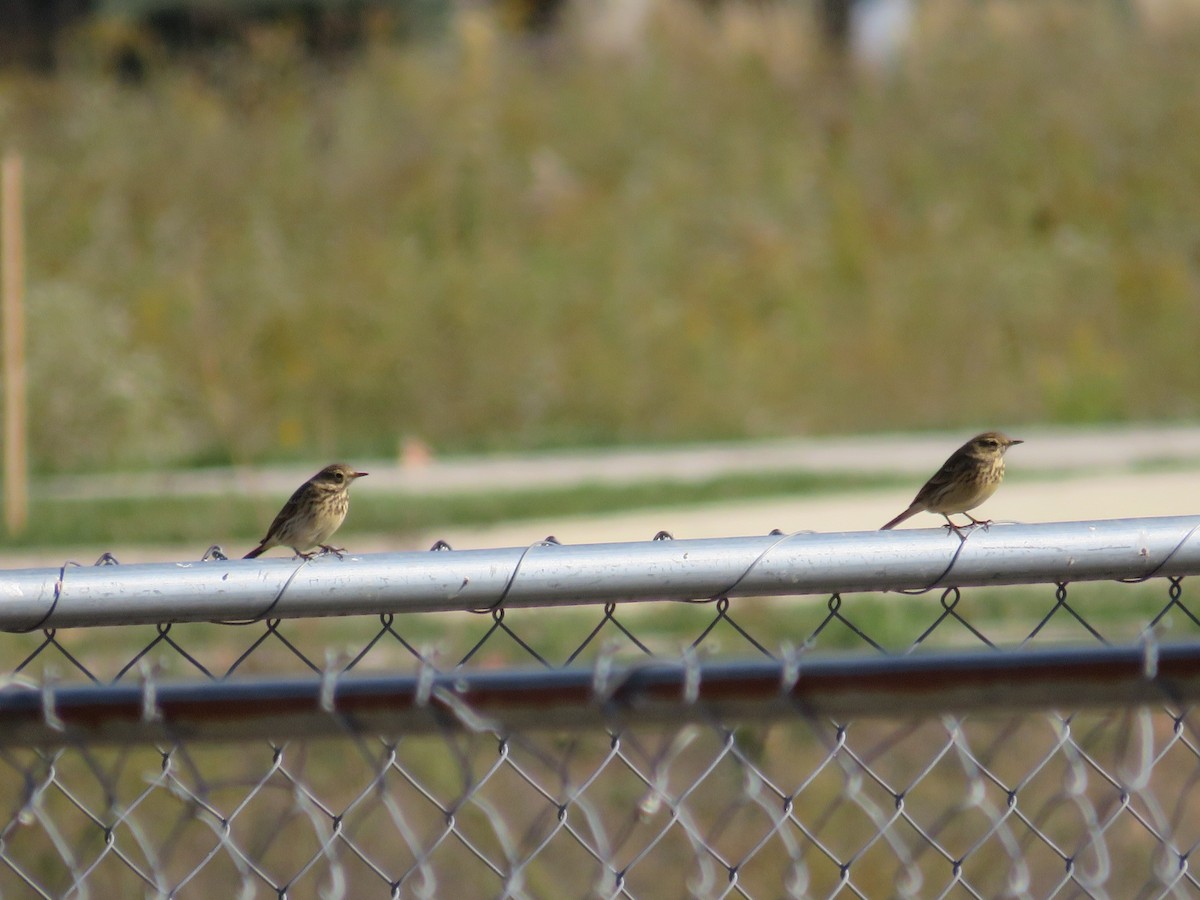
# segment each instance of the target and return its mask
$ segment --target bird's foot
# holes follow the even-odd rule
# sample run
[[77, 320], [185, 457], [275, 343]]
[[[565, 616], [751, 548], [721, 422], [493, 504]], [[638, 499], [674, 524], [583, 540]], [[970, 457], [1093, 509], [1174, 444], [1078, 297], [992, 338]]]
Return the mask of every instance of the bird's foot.
[[956, 536], [961, 541], [965, 541], [970, 532], [974, 530], [978, 523], [973, 519], [971, 523], [961, 525], [956, 523], [946, 515], [947, 524], [943, 526]]
[[331, 554], [335, 555], [338, 559], [342, 559], [346, 548], [338, 548], [328, 545], [321, 544], [320, 549], [321, 555]]

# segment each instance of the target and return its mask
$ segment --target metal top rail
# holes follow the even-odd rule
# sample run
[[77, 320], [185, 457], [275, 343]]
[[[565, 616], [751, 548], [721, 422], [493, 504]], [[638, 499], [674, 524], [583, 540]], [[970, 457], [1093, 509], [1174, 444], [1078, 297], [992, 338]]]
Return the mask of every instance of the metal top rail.
[[245, 620], [590, 604], [725, 597], [792, 595], [1144, 578], [1200, 574], [1200, 517], [1164, 517], [1039, 524], [997, 524], [955, 535], [941, 529], [868, 532], [775, 534], [757, 537], [566, 545], [547, 540], [524, 548], [376, 554], [341, 558], [228, 560], [142, 565], [65, 566], [0, 572], [0, 630], [15, 631], [102, 625]]

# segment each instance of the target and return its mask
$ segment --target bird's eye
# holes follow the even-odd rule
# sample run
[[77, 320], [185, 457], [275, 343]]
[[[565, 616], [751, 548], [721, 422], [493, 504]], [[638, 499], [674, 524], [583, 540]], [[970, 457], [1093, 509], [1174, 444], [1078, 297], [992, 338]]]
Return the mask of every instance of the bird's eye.
[[344, 474], [341, 472], [335, 472], [335, 480], [341, 483], [344, 479]]

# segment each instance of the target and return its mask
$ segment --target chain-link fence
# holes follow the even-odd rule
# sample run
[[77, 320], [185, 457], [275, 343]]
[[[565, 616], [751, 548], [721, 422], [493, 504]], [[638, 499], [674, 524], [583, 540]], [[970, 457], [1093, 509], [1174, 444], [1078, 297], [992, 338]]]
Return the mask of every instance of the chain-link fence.
[[1200, 894], [1189, 857], [1200, 838], [1200, 752], [1191, 702], [1200, 691], [1200, 625], [1185, 577], [1200, 571], [1199, 519], [1165, 519], [977, 529], [961, 541], [940, 531], [756, 538], [386, 555], [307, 561], [207, 561], [166, 566], [111, 565], [0, 572], [0, 639], [10, 676], [0, 698], [0, 890], [4, 896], [573, 897], [1051, 897], [1182, 897]]

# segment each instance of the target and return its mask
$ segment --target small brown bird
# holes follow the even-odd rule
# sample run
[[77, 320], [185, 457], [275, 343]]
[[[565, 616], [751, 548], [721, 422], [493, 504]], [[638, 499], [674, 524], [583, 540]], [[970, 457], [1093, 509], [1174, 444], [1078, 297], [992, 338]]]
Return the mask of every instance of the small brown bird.
[[997, 432], [986, 432], [975, 437], [955, 451], [920, 490], [908, 508], [898, 516], [883, 526], [881, 530], [891, 529], [919, 512], [928, 511], [943, 515], [951, 529], [958, 533], [963, 526], [956, 525], [950, 518], [951, 513], [964, 513], [973, 525], [988, 525], [990, 520], [977, 520], [967, 512], [981, 505], [994, 493], [1002, 481], [1005, 470], [1004, 455], [1009, 447], [1024, 442]]
[[318, 546], [323, 552], [340, 553], [342, 548], [331, 547], [326, 542], [341, 525], [348, 511], [348, 490], [353, 481], [369, 473], [359, 472], [344, 464], [336, 463], [324, 468], [296, 490], [275, 518], [259, 545], [243, 557], [251, 560], [274, 546], [289, 546], [298, 555], [307, 559], [314, 554], [304, 552]]

